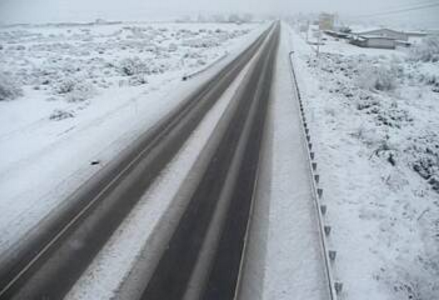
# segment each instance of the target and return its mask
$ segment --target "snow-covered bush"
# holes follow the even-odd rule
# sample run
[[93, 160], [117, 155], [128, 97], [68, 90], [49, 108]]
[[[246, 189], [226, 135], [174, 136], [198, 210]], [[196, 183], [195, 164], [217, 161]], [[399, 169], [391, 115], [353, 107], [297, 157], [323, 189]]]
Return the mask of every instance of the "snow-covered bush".
[[127, 76], [131, 76], [137, 74], [147, 73], [148, 68], [146, 64], [139, 58], [138, 57], [134, 57], [132, 58], [126, 58], [120, 61], [119, 65], [119, 69], [122, 74], [123, 75]]
[[128, 85], [133, 86], [137, 86], [147, 84], [148, 82], [145, 76], [141, 74], [136, 74], [138, 75], [131, 76], [128, 80]]
[[56, 93], [61, 94], [67, 94], [73, 91], [74, 91], [75, 87], [78, 83], [78, 81], [74, 79], [70, 78], [65, 78], [67, 79], [62, 80], [56, 85], [55, 89]]
[[394, 90], [397, 86], [397, 72], [394, 66], [387, 67], [383, 65], [376, 66], [367, 64], [363, 64], [360, 68], [359, 77], [358, 75], [357, 82], [361, 88], [369, 90], [388, 91]]
[[55, 109], [51, 114], [49, 117], [50, 120], [58, 121], [69, 118], [73, 118], [75, 116], [73, 112], [73, 111], [62, 110], [60, 109]]
[[421, 43], [412, 47], [409, 54], [409, 58], [414, 61], [435, 62], [439, 61], [439, 35], [434, 36], [426, 37]]
[[413, 170], [430, 184], [435, 191], [439, 193], [439, 136], [435, 133], [430, 132], [424, 135], [415, 137], [406, 152], [412, 155], [412, 166]]
[[427, 72], [423, 71], [425, 72], [420, 72], [417, 76], [418, 82], [428, 85], [433, 86], [433, 90], [437, 92], [439, 91], [439, 74], [438, 74]]
[[11, 100], [13, 100], [17, 98], [23, 94], [23, 92], [20, 86], [12, 80], [5, 75], [0, 73], [0, 101]]
[[379, 131], [370, 124], [369, 123], [365, 123], [363, 124], [362, 124], [358, 127], [354, 129], [350, 135], [354, 137], [366, 145], [366, 146], [377, 149], [380, 148], [381, 145], [385, 144], [386, 137], [385, 134]]
[[90, 84], [82, 80], [75, 78], [65, 78], [58, 83], [55, 88], [55, 92], [58, 94], [65, 95], [67, 102], [80, 102], [88, 99], [94, 96], [96, 92], [95, 88]]
[[197, 39], [190, 39], [183, 41], [182, 45], [185, 46], [195, 48], [208, 48], [217, 47], [222, 43], [217, 39], [212, 38], [208, 39], [204, 38], [199, 38]]
[[170, 52], [174, 52], [178, 50], [178, 45], [174, 43], [170, 43], [168, 47], [168, 51]]
[[91, 98], [96, 94], [95, 89], [90, 85], [84, 85], [82, 89], [77, 89], [70, 93], [66, 95], [66, 100], [69, 102], [81, 102]]

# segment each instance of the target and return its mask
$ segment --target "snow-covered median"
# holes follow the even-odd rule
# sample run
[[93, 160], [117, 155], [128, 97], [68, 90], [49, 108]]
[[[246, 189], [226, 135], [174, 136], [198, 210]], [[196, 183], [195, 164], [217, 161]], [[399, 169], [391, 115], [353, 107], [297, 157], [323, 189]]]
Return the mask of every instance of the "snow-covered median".
[[439, 64], [431, 52], [435, 44], [430, 40], [411, 52], [399, 50], [378, 50], [361, 48], [328, 38], [327, 47], [322, 45], [320, 59], [299, 34], [291, 30], [292, 46], [295, 50], [294, 61], [309, 123], [328, 204], [328, 218], [333, 226], [333, 239], [338, 251], [336, 272], [345, 285], [343, 299], [361, 300], [372, 299], [436, 299], [439, 294], [439, 161]]

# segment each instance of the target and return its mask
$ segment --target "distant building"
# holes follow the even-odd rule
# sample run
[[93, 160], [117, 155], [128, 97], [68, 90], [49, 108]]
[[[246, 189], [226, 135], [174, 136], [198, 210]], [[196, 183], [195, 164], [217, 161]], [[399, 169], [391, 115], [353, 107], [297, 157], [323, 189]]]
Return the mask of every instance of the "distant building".
[[428, 29], [430, 30], [426, 30], [426, 34], [429, 35], [439, 35], [439, 29]]
[[381, 29], [365, 30], [356, 32], [352, 38], [351, 43], [359, 46], [366, 47], [380, 48], [393, 49], [398, 46], [408, 47], [419, 42], [430, 33], [426, 32], [404, 31], [393, 30], [388, 28], [379, 28]]
[[349, 39], [349, 37], [352, 36], [348, 33], [346, 33], [338, 31], [329, 30], [325, 30], [324, 33], [335, 38], [342, 39]]
[[403, 41], [408, 41], [409, 36], [408, 34], [401, 31], [398, 31], [386, 28], [382, 28], [378, 29], [370, 30], [358, 32], [356, 34], [360, 36], [369, 37], [379, 37], [386, 38]]
[[333, 30], [334, 28], [334, 24], [335, 16], [332, 14], [325, 13], [321, 13], [319, 16], [319, 29], [322, 30]]
[[427, 32], [419, 31], [421, 32], [409, 31], [404, 31], [404, 32], [409, 38], [410, 39], [411, 37], [416, 38], [422, 38], [427, 36], [428, 34]]
[[418, 32], [411, 31], [409, 32], [405, 32], [408, 36], [408, 42], [409, 46], [420, 43], [425, 37], [429, 35], [427, 32], [422, 32], [424, 31]]
[[357, 46], [370, 48], [389, 49], [395, 49], [396, 47], [396, 39], [386, 37], [378, 36], [371, 36], [355, 35], [350, 39], [350, 43]]

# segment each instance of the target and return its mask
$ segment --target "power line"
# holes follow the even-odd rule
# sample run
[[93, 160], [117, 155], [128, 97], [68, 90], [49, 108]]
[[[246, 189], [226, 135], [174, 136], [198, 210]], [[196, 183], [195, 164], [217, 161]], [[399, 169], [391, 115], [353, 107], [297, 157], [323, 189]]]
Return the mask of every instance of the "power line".
[[[387, 7], [383, 7], [381, 11], [376, 11], [376, 13], [370, 13], [371, 16], [372, 15], [374, 15], [388, 12], [392, 12], [395, 10], [411, 9], [414, 7], [422, 6], [426, 5], [430, 5], [439, 3], [439, 0], [422, 0], [424, 1], [409, 2], [401, 3], [401, 4], [397, 6], [393, 5]], [[365, 15], [369, 15], [369, 14], [361, 14], [360, 16]]]
[[424, 0], [422, 1], [413, 1], [402, 3], [400, 3], [404, 6], [411, 6], [424, 5], [432, 3], [439, 3], [439, 1], [437, 0]]
[[400, 13], [418, 10], [435, 7], [439, 6], [439, 3], [432, 3], [430, 4], [422, 5], [411, 7], [400, 9], [392, 10], [371, 14], [359, 15], [359, 17], [363, 17], [376, 16], [392, 14]]
[[422, 5], [426, 5], [430, 4], [439, 3], [439, 1], [437, 0], [424, 0], [420, 1], [408, 1], [410, 2], [403, 1], [399, 1], [402, 3], [400, 3], [396, 6], [394, 5], [390, 5], [392, 6], [388, 7], [389, 10], [398, 9], [409, 7], [417, 6]]
[[[417, 7], [419, 6], [435, 4], [439, 3], [439, 0], [424, 0], [420, 1], [413, 1], [401, 3], [398, 5], [397, 6], [393, 5], [387, 7], [383, 7], [383, 9], [382, 9], [384, 12], [396, 10], [405, 9], [409, 9], [413, 7]], [[376, 12], [379, 13], [381, 12]]]
[[370, 17], [386, 15], [393, 14], [398, 14], [400, 13], [412, 11], [426, 9], [426, 8], [439, 7], [439, 3], [432, 3], [430, 4], [420, 5], [412, 7], [401, 9], [394, 10], [376, 13], [374, 14], [369, 14], [356, 16], [359, 17]]
[[[399, 5], [392, 5], [391, 7], [387, 7], [382, 9], [383, 12], [398, 10], [403, 9], [411, 9], [412, 7], [416, 7], [420, 6], [436, 4], [439, 3], [439, 0], [426, 0], [428, 1], [423, 0], [425, 1], [412, 2], [408, 2], [402, 3]], [[377, 11], [376, 13], [381, 13], [381, 11]]]

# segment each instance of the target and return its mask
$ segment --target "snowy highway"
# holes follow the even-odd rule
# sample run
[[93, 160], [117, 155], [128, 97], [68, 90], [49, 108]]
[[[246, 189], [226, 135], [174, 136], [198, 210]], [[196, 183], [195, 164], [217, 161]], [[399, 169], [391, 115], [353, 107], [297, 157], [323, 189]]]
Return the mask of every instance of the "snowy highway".
[[0, 300], [434, 300], [439, 300], [439, 17], [439, 0], [302, 1], [236, 0], [207, 1], [197, 0], [3, 0], [0, 9]]
[[[279, 23], [275, 23], [262, 33], [249, 47], [212, 76], [133, 143], [115, 159], [102, 168], [21, 239], [0, 255], [0, 299], [287, 299], [334, 299], [327, 274], [313, 193], [312, 176], [307, 162], [306, 143], [302, 134], [297, 100], [294, 96], [288, 54], [287, 36]], [[296, 260], [281, 260], [281, 267], [276, 260], [293, 252]]]

